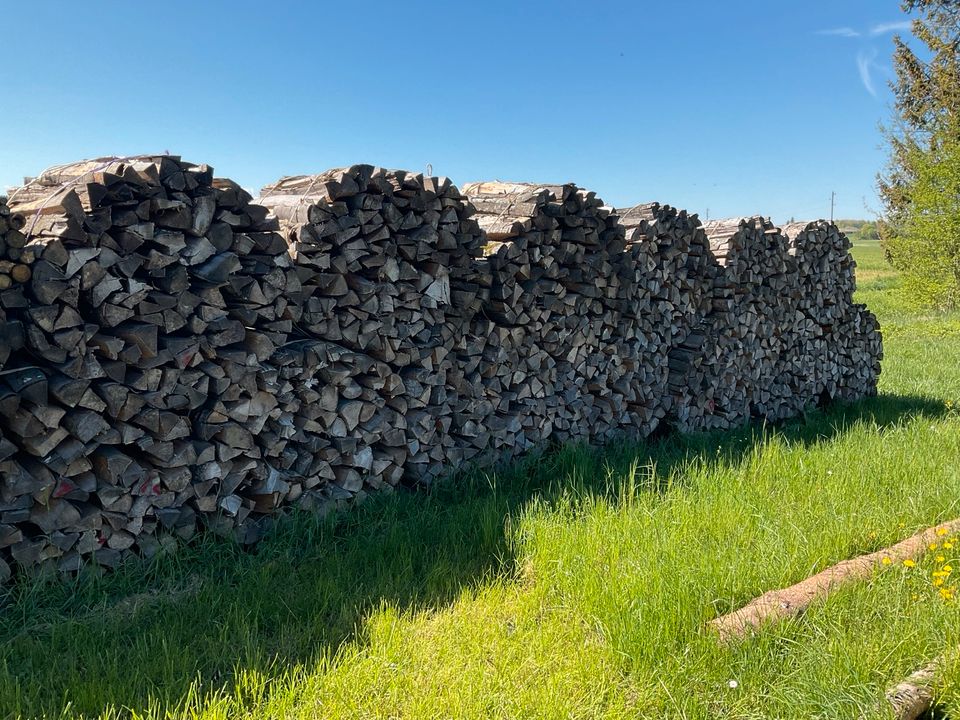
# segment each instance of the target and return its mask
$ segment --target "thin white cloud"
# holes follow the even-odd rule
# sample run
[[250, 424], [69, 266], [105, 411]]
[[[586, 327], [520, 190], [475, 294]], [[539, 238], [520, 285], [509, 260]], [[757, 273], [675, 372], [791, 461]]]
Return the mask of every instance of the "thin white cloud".
[[876, 23], [869, 27], [866, 31], [862, 31], [846, 26], [820, 30], [815, 33], [819, 35], [843, 37], [848, 38], [857, 38], [866, 36], [873, 37], [893, 32], [904, 31], [910, 30], [912, 26], [910, 20]]
[[876, 50], [872, 50], [866, 52], [862, 51], [858, 53], [856, 60], [861, 80], [865, 88], [871, 96], [876, 97], [877, 94], [871, 74], [871, 68], [875, 59], [877, 54]]
[[817, 31], [818, 35], [836, 36], [853, 38], [860, 37], [861, 33], [849, 27], [840, 27], [836, 28], [828, 29]]
[[908, 19], [903, 21], [889, 22], [876, 24], [871, 27], [869, 31], [869, 36], [876, 36], [892, 32], [911, 30], [912, 23]]

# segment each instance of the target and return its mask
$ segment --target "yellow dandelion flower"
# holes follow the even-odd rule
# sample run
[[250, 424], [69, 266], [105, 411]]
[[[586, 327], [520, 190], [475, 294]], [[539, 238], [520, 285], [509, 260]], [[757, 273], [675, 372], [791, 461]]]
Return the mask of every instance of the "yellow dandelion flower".
[[949, 531], [945, 528], [941, 527], [936, 530], [936, 534], [941, 537], [947, 535]]
[[888, 565], [892, 564], [892, 559], [886, 556], [884, 557], [883, 557], [881, 561], [883, 565]]
[[951, 573], [940, 570], [942, 571], [936, 571], [932, 573], [932, 577], [946, 577]]
[[942, 555], [937, 555], [935, 559], [937, 563], [942, 563], [945, 561], [945, 557]]
[[907, 559], [903, 561], [903, 565], [908, 568], [912, 568], [916, 566], [916, 562], [911, 559]]
[[928, 550], [933, 551], [937, 549], [938, 547], [939, 546], [935, 543], [932, 543], [928, 545]]
[[941, 587], [944, 583], [944, 582], [943, 578], [939, 577], [938, 577], [933, 581], [933, 585], [936, 587]]
[[948, 574], [953, 571], [952, 570], [952, 566], [950, 565], [944, 565], [942, 568], [943, 571]]
[[943, 546], [945, 550], [950, 550], [954, 547], [953, 543], [949, 542], [945, 542]]
[[939, 592], [942, 598], [946, 600], [952, 600], [954, 597], [954, 592], [952, 588], [942, 588]]

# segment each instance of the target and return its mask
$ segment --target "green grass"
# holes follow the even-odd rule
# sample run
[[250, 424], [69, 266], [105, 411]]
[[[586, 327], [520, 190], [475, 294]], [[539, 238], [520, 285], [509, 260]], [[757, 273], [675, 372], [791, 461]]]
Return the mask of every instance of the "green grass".
[[[637, 717], [740, 718], [878, 717], [884, 688], [960, 642], [960, 606], [943, 600], [930, 581], [932, 557], [913, 570], [898, 566], [844, 588], [797, 619], [767, 628], [755, 639], [724, 647], [703, 629], [704, 622], [769, 589], [791, 583], [842, 559], [881, 547], [960, 512], [960, 315], [913, 313], [902, 300], [897, 279], [875, 246], [859, 246], [861, 299], [878, 312], [887, 341], [880, 397], [816, 413], [776, 428], [753, 428], [721, 435], [674, 437], [645, 446], [613, 447], [597, 453], [578, 447], [526, 461], [503, 474], [466, 478], [425, 493], [380, 497], [335, 518], [290, 518], [251, 554], [212, 538], [149, 565], [133, 565], [106, 577], [20, 585], [0, 612], [0, 716], [233, 718], [398, 717], [421, 718]], [[946, 711], [960, 718], [960, 664], [951, 659], [941, 699]], [[960, 551], [949, 550], [950, 560], [960, 569]]]

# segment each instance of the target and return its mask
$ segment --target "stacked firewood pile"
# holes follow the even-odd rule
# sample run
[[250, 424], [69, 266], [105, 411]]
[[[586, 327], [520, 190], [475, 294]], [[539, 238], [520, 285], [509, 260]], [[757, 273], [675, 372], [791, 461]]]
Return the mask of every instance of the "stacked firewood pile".
[[717, 428], [732, 427], [752, 416], [773, 420], [788, 417], [798, 411], [784, 373], [791, 360], [786, 349], [795, 346], [794, 316], [798, 295], [795, 264], [788, 255], [786, 238], [770, 221], [759, 217], [707, 222], [704, 227], [714, 256], [722, 269], [714, 284], [712, 326], [709, 341], [714, 351], [711, 375], [706, 384], [712, 394], [715, 411], [707, 426]]
[[[26, 221], [23, 215], [11, 211], [5, 197], [0, 197], [0, 368], [3, 368], [11, 353], [20, 348], [23, 342], [23, 324], [14, 319], [18, 312], [26, 306], [26, 299], [22, 290], [22, 285], [30, 280], [32, 273], [31, 267], [35, 257], [33, 249], [26, 247], [26, 237], [22, 231]], [[8, 322], [8, 314], [11, 318]]]
[[5, 381], [21, 386], [3, 413], [3, 433], [18, 449], [3, 462], [3, 521], [8, 529], [4, 543], [16, 561], [25, 565], [54, 559], [61, 569], [75, 569], [88, 554], [104, 565], [114, 565], [131, 548], [148, 555], [156, 551], [158, 526], [186, 537], [193, 533], [197, 514], [216, 514], [222, 530], [241, 525], [255, 502], [246, 496], [271, 475], [256, 441], [266, 417], [277, 406], [257, 359], [271, 357], [275, 340], [283, 339], [287, 266], [292, 265], [284, 244], [265, 208], [249, 204], [250, 196], [231, 182], [214, 184], [212, 170], [166, 156], [100, 160], [54, 168], [11, 195], [11, 209], [23, 215], [34, 261], [25, 304], [14, 313], [24, 326], [25, 347], [6, 360]]
[[646, 278], [666, 278], [654, 314], [659, 317], [664, 341], [660, 352], [667, 357], [669, 401], [665, 419], [681, 430], [727, 429], [754, 417], [776, 420], [787, 418], [812, 405], [834, 397], [852, 399], [875, 393], [881, 353], [880, 331], [873, 315], [852, 301], [854, 282], [849, 243], [834, 225], [823, 221], [790, 227], [784, 233], [767, 219], [757, 217], [709, 222], [704, 226], [667, 207], [651, 204], [618, 211], [627, 230], [628, 250], [672, 229], [653, 256], [658, 269]]
[[621, 431], [644, 435], [653, 429], [656, 410], [648, 385], [658, 370], [642, 364], [644, 348], [659, 343], [650, 325], [650, 288], [633, 280], [632, 268], [624, 262], [624, 231], [613, 212], [594, 194], [571, 185], [543, 186], [520, 183], [483, 182], [464, 185], [463, 192], [475, 208], [487, 241], [484, 250], [490, 281], [489, 301], [471, 325], [472, 356], [480, 355], [477, 383], [493, 405], [499, 456], [554, 441], [606, 439]]
[[265, 188], [258, 202], [231, 181], [215, 179], [211, 168], [166, 155], [96, 160], [53, 168], [13, 192], [0, 206], [0, 580], [15, 566], [76, 571], [87, 559], [109, 568], [131, 553], [145, 557], [194, 533], [200, 524], [252, 543], [275, 512], [287, 506], [324, 507], [408, 482], [429, 482], [448, 469], [499, 461], [547, 443], [649, 435], [661, 424], [691, 430], [730, 427], [752, 416], [777, 419], [833, 397], [852, 399], [875, 392], [881, 347], [875, 318], [853, 302], [853, 267], [846, 238], [828, 222], [778, 229], [760, 218], [702, 226], [696, 216], [656, 203], [617, 212], [580, 187], [491, 182], [456, 188], [449, 180], [364, 165], [281, 180]]
[[628, 259], [625, 266], [633, 272], [633, 286], [649, 290], [649, 308], [638, 313], [641, 323], [646, 317], [652, 341], [644, 347], [649, 382], [648, 391], [654, 401], [656, 419], [683, 430], [703, 429], [703, 417], [710, 417], [714, 410], [711, 392], [706, 392], [710, 355], [706, 351], [714, 285], [719, 270], [702, 226], [696, 215], [660, 203], [648, 203], [616, 211], [626, 230]]
[[294, 258], [301, 287], [302, 315], [296, 325], [295, 337], [304, 341], [286, 353], [305, 353], [323, 361], [299, 362], [300, 372], [292, 390], [297, 408], [291, 441], [303, 469], [321, 469], [346, 495], [397, 483], [404, 477], [428, 482], [447, 466], [471, 459], [475, 453], [454, 440], [460, 429], [471, 433], [469, 407], [463, 407], [453, 378], [458, 346], [462, 341], [464, 318], [476, 313], [485, 288], [476, 283], [475, 261], [480, 251], [481, 233], [458, 189], [447, 179], [360, 165], [312, 176], [290, 177], [264, 188], [259, 202], [280, 218]]
[[792, 369], [792, 392], [799, 400], [825, 402], [836, 398], [851, 400], [875, 393], [882, 355], [882, 343], [877, 319], [864, 305], [852, 303], [855, 284], [855, 263], [850, 254], [851, 242], [834, 224], [821, 220], [809, 223], [788, 224], [783, 231], [788, 240], [790, 254], [797, 267], [798, 284], [797, 323], [800, 328], [800, 347], [795, 354], [801, 358]]

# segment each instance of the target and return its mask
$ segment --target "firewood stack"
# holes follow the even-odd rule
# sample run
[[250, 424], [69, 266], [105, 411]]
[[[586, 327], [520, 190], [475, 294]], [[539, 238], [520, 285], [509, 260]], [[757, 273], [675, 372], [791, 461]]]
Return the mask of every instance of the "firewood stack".
[[714, 290], [714, 322], [711, 340], [718, 348], [714, 365], [714, 404], [723, 421], [715, 421], [709, 426], [724, 428], [738, 424], [751, 417], [779, 420], [794, 414], [800, 409], [788, 381], [789, 370], [795, 365], [789, 351], [796, 344], [797, 330], [795, 322], [799, 291], [796, 280], [796, 264], [788, 254], [786, 237], [767, 218], [755, 217], [708, 222], [705, 227], [713, 255], [723, 269]]
[[807, 371], [795, 374], [793, 393], [811, 401], [826, 402], [834, 398], [850, 400], [875, 394], [882, 356], [882, 342], [876, 317], [863, 305], [852, 303], [855, 286], [855, 262], [850, 255], [851, 244], [846, 236], [832, 223], [821, 220], [808, 223], [793, 223], [783, 229], [789, 240], [789, 252], [797, 264], [801, 337], [803, 360], [798, 364]]
[[[656, 414], [670, 425], [684, 431], [704, 429], [715, 411], [710, 367], [717, 349], [709, 343], [710, 328], [715, 321], [715, 286], [722, 269], [712, 254], [706, 235], [697, 216], [659, 203], [648, 203], [617, 211], [626, 229], [630, 266], [649, 268], [635, 277], [635, 284], [645, 283], [650, 290], [650, 326], [654, 338], [661, 338], [659, 346], [647, 347], [652, 359], [647, 365], [659, 369], [651, 383], [652, 397], [661, 399]], [[721, 302], [716, 310], [725, 308]]]
[[4, 485], [22, 539], [11, 547], [12, 557], [25, 566], [50, 558], [63, 569], [77, 568], [82, 557], [92, 554], [101, 565], [113, 565], [131, 548], [148, 555], [156, 551], [158, 526], [185, 537], [194, 533], [197, 514], [218, 515], [218, 529], [229, 530], [241, 524], [254, 505], [242, 495], [270, 472], [255, 441], [266, 416], [277, 404], [265, 390], [257, 356], [268, 357], [284, 326], [270, 326], [284, 311], [286, 246], [264, 208], [249, 204], [250, 196], [233, 184], [214, 185], [212, 170], [168, 156], [104, 159], [53, 168], [11, 195], [11, 209], [27, 218], [27, 245], [36, 257], [22, 312], [28, 356], [14, 358], [18, 380], [30, 372], [39, 376], [28, 394], [21, 390], [19, 407], [2, 415], [3, 432], [18, 448], [3, 467], [5, 476], [19, 480]]
[[128, 554], [148, 556], [205, 526], [251, 543], [277, 510], [294, 504], [317, 509], [395, 487], [400, 481], [429, 482], [448, 469], [503, 460], [548, 442], [605, 440], [617, 435], [647, 436], [662, 422], [687, 431], [730, 427], [753, 415], [776, 420], [831, 398], [851, 399], [874, 393], [882, 349], [875, 317], [853, 301], [853, 266], [846, 238], [829, 222], [792, 226], [783, 233], [761, 218], [702, 226], [696, 216], [654, 203], [617, 212], [580, 187], [491, 182], [466, 185], [462, 193], [446, 179], [363, 165], [277, 181], [255, 202], [238, 184], [214, 178], [212, 169], [166, 155], [100, 159], [50, 169], [0, 202], [0, 582], [13, 567], [75, 571], [88, 559], [112, 567]]
[[22, 214], [11, 212], [5, 197], [0, 197], [0, 292], [7, 291], [11, 288], [28, 282], [32, 274], [31, 266], [35, 259], [35, 255], [32, 249], [26, 248], [26, 237], [22, 231], [26, 221]]
[[464, 185], [463, 193], [478, 211], [478, 220], [488, 239], [484, 249], [491, 278], [490, 300], [470, 328], [478, 346], [486, 346], [478, 367], [479, 381], [494, 407], [495, 439], [502, 454], [542, 445], [549, 437], [556, 441], [604, 439], [623, 431], [638, 433], [650, 422], [645, 394], [636, 390], [645, 376], [638, 357], [639, 344], [646, 341], [634, 323], [625, 323], [625, 310], [634, 288], [624, 284], [623, 266], [624, 232], [615, 215], [594, 194], [571, 185], [545, 186], [521, 183], [484, 182]]
[[277, 215], [285, 229], [302, 287], [302, 315], [295, 327], [298, 338], [320, 342], [299, 344], [296, 351], [324, 358], [311, 369], [309, 360], [292, 362], [290, 366], [303, 368], [293, 389], [299, 409], [291, 442], [311, 459], [299, 458], [300, 465], [334, 475], [334, 484], [346, 495], [397, 483], [403, 477], [426, 482], [466, 456], [455, 439], [455, 415], [463, 412], [450, 375], [457, 361], [455, 349], [461, 344], [464, 320], [477, 311], [483, 288], [473, 282], [481, 234], [458, 190], [446, 179], [359, 165], [315, 175], [285, 178], [263, 189], [259, 202]]
[[15, 319], [26, 306], [26, 299], [23, 293], [23, 284], [30, 280], [35, 253], [32, 249], [26, 248], [26, 238], [22, 231], [26, 221], [22, 214], [12, 212], [8, 206], [6, 197], [0, 197], [0, 370], [4, 367], [12, 353], [21, 348], [23, 344], [23, 325]]

